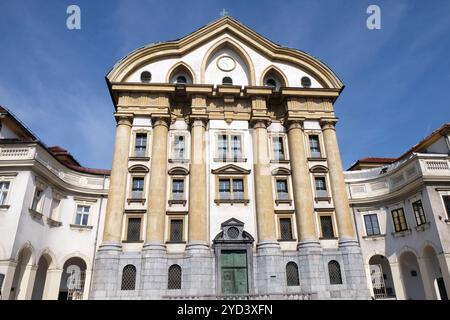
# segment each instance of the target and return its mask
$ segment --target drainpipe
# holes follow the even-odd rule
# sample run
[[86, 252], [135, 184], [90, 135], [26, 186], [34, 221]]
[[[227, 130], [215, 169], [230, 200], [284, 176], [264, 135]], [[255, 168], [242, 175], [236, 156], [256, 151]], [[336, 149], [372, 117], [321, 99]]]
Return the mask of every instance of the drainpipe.
[[[96, 253], [96, 249], [98, 240], [98, 236], [100, 228], [100, 224], [101, 214], [103, 203], [104, 195], [101, 195], [98, 213], [97, 227], [94, 244], [93, 256], [92, 269], [90, 283], [89, 290], [89, 294], [88, 298], [89, 298], [91, 290], [94, 277], [94, 270]], [[105, 173], [103, 176], [103, 182], [102, 187], [103, 191], [105, 189], [106, 175]]]

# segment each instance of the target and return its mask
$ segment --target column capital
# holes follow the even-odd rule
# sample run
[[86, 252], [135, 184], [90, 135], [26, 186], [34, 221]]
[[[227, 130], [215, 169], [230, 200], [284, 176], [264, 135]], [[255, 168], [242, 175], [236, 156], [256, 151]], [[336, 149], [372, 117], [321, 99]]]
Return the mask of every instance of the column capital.
[[335, 126], [337, 122], [337, 119], [335, 118], [322, 118], [324, 119], [320, 119], [320, 124], [322, 128], [322, 130], [325, 130], [330, 129], [335, 130]]
[[207, 117], [203, 116], [197, 116], [191, 115], [190, 117], [189, 115], [188, 121], [191, 127], [201, 126], [205, 128], [209, 120]]
[[260, 118], [262, 119], [255, 118], [257, 119], [251, 119], [249, 122], [250, 126], [254, 128], [254, 129], [261, 128], [266, 128], [271, 125], [271, 120], [269, 119]]
[[132, 126], [133, 119], [134, 115], [130, 113], [115, 113], [114, 116], [116, 120], [117, 125], [123, 125]]
[[156, 117], [152, 117], [152, 124], [153, 128], [157, 127], [158, 126], [164, 126], [168, 128], [169, 128], [171, 120], [170, 116], [154, 116]]
[[303, 125], [305, 120], [304, 118], [300, 118], [292, 119], [289, 118], [285, 120], [285, 126], [287, 127], [288, 131], [292, 129], [299, 129], [303, 130]]

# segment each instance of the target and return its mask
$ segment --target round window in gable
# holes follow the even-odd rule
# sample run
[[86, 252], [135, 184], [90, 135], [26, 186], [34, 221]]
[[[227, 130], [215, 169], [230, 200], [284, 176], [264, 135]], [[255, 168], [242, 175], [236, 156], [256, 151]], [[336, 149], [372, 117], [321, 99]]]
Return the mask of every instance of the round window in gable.
[[276, 86], [276, 82], [273, 78], [269, 78], [268, 80], [267, 78], [265, 85], [266, 83], [266, 86], [274, 88], [276, 88], [277, 84]]
[[186, 77], [181, 75], [182, 76], [178, 76], [176, 79], [176, 83], [179, 84], [186, 84], [187, 82], [187, 81]]
[[222, 80], [222, 84], [225, 85], [232, 85], [233, 83], [232, 78], [228, 77], [224, 77]]
[[151, 81], [151, 77], [152, 77], [151, 73], [148, 71], [143, 71], [141, 74], [141, 82], [147, 83]]
[[308, 88], [311, 87], [311, 79], [308, 77], [305, 76], [301, 78], [301, 83], [302, 87]]

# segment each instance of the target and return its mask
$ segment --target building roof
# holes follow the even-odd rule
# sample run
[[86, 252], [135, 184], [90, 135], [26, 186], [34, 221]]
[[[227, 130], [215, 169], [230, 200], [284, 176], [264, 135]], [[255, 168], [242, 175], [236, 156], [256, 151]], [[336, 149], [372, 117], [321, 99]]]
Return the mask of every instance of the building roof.
[[68, 168], [79, 172], [98, 175], [110, 175], [111, 170], [105, 169], [97, 169], [84, 167], [65, 149], [59, 146], [48, 147], [17, 118], [10, 110], [3, 106], [0, 106], [0, 118], [2, 122], [9, 122], [10, 126], [7, 126], [20, 138], [12, 139], [0, 139], [0, 143], [12, 143], [35, 142], [42, 146], [45, 149], [59, 162]]
[[408, 157], [413, 153], [418, 152], [425, 152], [426, 148], [428, 147], [442, 137], [450, 133], [450, 123], [445, 123], [429, 135], [424, 138], [400, 156], [397, 158], [373, 157], [366, 157], [358, 160], [350, 166], [347, 170], [350, 171], [379, 167], [399, 161]]

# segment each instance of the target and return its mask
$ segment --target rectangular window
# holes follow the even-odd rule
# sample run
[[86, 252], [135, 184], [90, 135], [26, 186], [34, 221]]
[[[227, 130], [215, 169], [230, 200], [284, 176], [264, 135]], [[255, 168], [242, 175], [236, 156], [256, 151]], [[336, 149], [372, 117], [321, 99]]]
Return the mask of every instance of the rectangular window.
[[279, 179], [281, 180], [276, 180], [277, 194], [277, 199], [280, 200], [287, 200], [288, 198], [288, 193], [287, 180], [283, 179]]
[[273, 137], [273, 144], [274, 160], [285, 160], [284, 148], [283, 143], [283, 137]]
[[233, 179], [233, 191], [232, 189], [233, 195], [233, 199], [237, 199], [242, 200], [244, 197], [244, 188], [243, 179]]
[[419, 226], [426, 223], [427, 222], [426, 219], [424, 212], [423, 206], [421, 200], [419, 200], [412, 203], [413, 210], [414, 212], [417, 225]]
[[135, 156], [138, 157], [144, 157], [146, 156], [147, 140], [147, 134], [145, 133], [136, 133], [135, 150]]
[[403, 208], [399, 208], [391, 211], [394, 224], [395, 233], [396, 232], [404, 231], [408, 229], [404, 212]]
[[140, 241], [141, 227], [141, 218], [130, 218], [128, 219], [127, 232], [127, 241]]
[[182, 135], [177, 135], [179, 136], [175, 136], [174, 145], [174, 159], [179, 160], [183, 160], [185, 157], [185, 137]]
[[227, 135], [222, 135], [224, 134], [218, 136], [218, 157], [223, 159], [225, 161], [227, 157], [228, 149], [228, 139]]
[[183, 240], [183, 220], [181, 219], [171, 219], [170, 222], [170, 242], [182, 242]]
[[11, 182], [0, 182], [0, 205], [5, 205], [7, 196], [8, 194], [10, 183]]
[[319, 197], [327, 197], [328, 195], [326, 186], [325, 177], [317, 177], [315, 178], [316, 196]]
[[132, 182], [132, 198], [135, 199], [141, 199], [143, 198], [144, 182], [144, 178], [142, 177], [133, 177]]
[[310, 135], [309, 138], [310, 149], [311, 157], [315, 157], [317, 158], [321, 157], [320, 149], [319, 138], [317, 135]]
[[280, 218], [280, 226], [281, 240], [293, 240], [292, 234], [291, 219], [289, 218]]
[[78, 205], [77, 208], [75, 224], [78, 225], [88, 226], [88, 220], [90, 208], [90, 206], [80, 205]]
[[447, 218], [450, 219], [450, 197], [449, 195], [445, 195], [444, 197], [443, 195], [443, 200], [444, 204], [447, 214]]
[[232, 137], [231, 135], [232, 141], [232, 147], [231, 145], [232, 155], [233, 159], [238, 159], [242, 158], [241, 138], [241, 136], [235, 135], [234, 135]]
[[230, 195], [231, 191], [230, 186], [230, 179], [219, 179], [219, 191], [220, 199], [226, 199], [224, 200], [230, 199]]
[[58, 217], [58, 211], [60, 203], [60, 200], [54, 198], [52, 201], [50, 211], [50, 218], [53, 219], [57, 219]]
[[183, 200], [184, 190], [184, 180], [182, 179], [173, 179], [172, 186], [172, 200]]
[[38, 208], [41, 201], [41, 199], [43, 195], [43, 191], [41, 189], [37, 188], [36, 188], [33, 199], [31, 209], [38, 211], [39, 208]]
[[369, 215], [364, 215], [364, 219], [365, 223], [367, 236], [381, 235], [380, 234], [380, 230], [377, 215], [375, 214], [367, 214]]
[[335, 238], [334, 233], [332, 220], [332, 216], [320, 216], [320, 221], [322, 233], [322, 238], [325, 239], [331, 239]]

